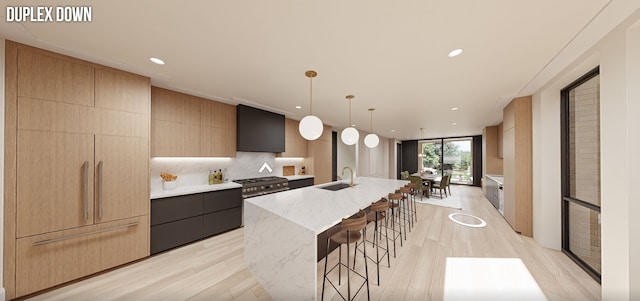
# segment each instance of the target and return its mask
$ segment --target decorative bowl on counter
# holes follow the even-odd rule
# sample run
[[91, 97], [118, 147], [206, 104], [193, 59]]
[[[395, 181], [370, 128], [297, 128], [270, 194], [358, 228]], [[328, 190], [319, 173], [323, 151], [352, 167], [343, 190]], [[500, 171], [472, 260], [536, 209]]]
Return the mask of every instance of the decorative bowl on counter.
[[176, 188], [177, 186], [177, 181], [175, 180], [171, 181], [163, 181], [163, 189], [166, 190], [172, 190]]

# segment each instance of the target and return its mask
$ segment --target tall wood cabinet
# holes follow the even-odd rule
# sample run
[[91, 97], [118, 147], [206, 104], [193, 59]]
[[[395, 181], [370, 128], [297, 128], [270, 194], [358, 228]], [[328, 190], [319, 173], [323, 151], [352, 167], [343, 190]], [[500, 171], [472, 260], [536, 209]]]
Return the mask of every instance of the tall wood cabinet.
[[504, 180], [503, 186], [504, 192], [504, 216], [515, 231], [527, 236], [533, 236], [532, 213], [532, 101], [531, 96], [515, 98], [503, 111], [503, 158]]
[[308, 153], [308, 142], [300, 135], [299, 130], [299, 121], [287, 118], [285, 121], [285, 152], [276, 153], [276, 157], [292, 157], [303, 158], [307, 157]]
[[149, 255], [149, 158], [150, 80], [143, 77], [8, 41], [6, 47], [5, 192], [4, 281], [8, 299], [22, 296], [144, 257]]
[[332, 170], [332, 127], [325, 125], [321, 136], [317, 140], [308, 141], [308, 157], [303, 160], [308, 174], [314, 175], [314, 184], [316, 185], [333, 181], [331, 175]]
[[152, 87], [151, 102], [151, 157], [236, 157], [236, 107], [231, 105], [221, 103], [157, 87]]

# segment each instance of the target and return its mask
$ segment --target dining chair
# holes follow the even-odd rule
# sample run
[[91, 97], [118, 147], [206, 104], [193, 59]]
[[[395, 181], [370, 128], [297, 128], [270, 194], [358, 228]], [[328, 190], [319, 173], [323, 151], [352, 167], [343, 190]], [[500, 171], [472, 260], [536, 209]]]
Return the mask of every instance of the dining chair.
[[417, 185], [416, 186], [415, 190], [420, 192], [421, 197], [421, 201], [424, 193], [425, 188], [426, 189], [428, 189], [424, 186], [422, 178], [419, 176], [409, 176], [409, 180], [413, 183]]
[[440, 196], [442, 199], [442, 192], [444, 189], [445, 193], [445, 196], [447, 196], [447, 193], [446, 188], [449, 182], [450, 176], [449, 174], [444, 174], [446, 175], [443, 175], [440, 182], [437, 182], [432, 185], [433, 188], [439, 190], [440, 192]]

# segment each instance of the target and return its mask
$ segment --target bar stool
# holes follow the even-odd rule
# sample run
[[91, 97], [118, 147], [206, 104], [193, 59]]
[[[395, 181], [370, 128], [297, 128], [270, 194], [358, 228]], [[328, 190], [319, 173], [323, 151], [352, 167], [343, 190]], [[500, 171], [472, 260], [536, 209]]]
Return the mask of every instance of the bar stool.
[[[366, 251], [366, 243], [362, 243], [365, 265], [365, 275], [362, 275], [355, 270], [355, 257], [357, 253], [358, 243], [362, 238], [366, 236], [367, 214], [361, 209], [355, 216], [347, 219], [343, 218], [338, 231], [334, 233], [328, 233], [326, 257], [325, 258], [324, 276], [321, 301], [324, 299], [325, 282], [328, 281], [343, 299], [348, 300], [353, 300], [351, 296], [351, 284], [350, 277], [352, 272], [361, 277], [364, 281], [353, 296], [354, 299], [366, 283], [367, 290], [367, 297], [369, 301], [370, 299], [367, 258]], [[339, 268], [338, 285], [341, 285], [341, 269], [343, 265], [347, 268], [347, 289], [348, 299], [345, 298], [327, 276], [332, 271], [337, 267]], [[336, 242], [339, 246], [339, 262], [335, 265], [327, 272], [328, 257], [330, 241]], [[341, 262], [341, 248], [344, 243], [347, 247], [347, 256], [346, 265]], [[350, 257], [350, 250], [349, 245], [355, 242], [354, 255], [354, 263], [353, 267], [349, 267]]]
[[[369, 256], [376, 264], [377, 270], [377, 282], [380, 286], [380, 263], [385, 256], [387, 257], [388, 267], [390, 267], [389, 245], [388, 232], [388, 225], [386, 217], [387, 213], [390, 208], [390, 204], [388, 200], [384, 198], [371, 204], [370, 209], [371, 210], [367, 215], [367, 222], [374, 222], [374, 232], [373, 245], [376, 249], [376, 256], [375, 260]], [[379, 241], [383, 235], [380, 229], [383, 220], [385, 221], [384, 225], [385, 231], [386, 248], [382, 248]], [[380, 256], [380, 251], [381, 247], [384, 251], [381, 258]], [[362, 243], [367, 243], [366, 238]]]
[[403, 203], [401, 210], [405, 215], [405, 217], [408, 221], [410, 228], [409, 226], [409, 231], [410, 233], [412, 226], [413, 228], [413, 211], [410, 198], [412, 195], [412, 189], [407, 186], [400, 188], [399, 191], [401, 193], [402, 197], [402, 205]]
[[[416, 221], [417, 223], [417, 213], [416, 198], [415, 194], [418, 193], [418, 188], [418, 184], [413, 182], [406, 185], [412, 190], [412, 202], [411, 206], [412, 210], [412, 215], [415, 223]], [[419, 192], [420, 194], [421, 192], [421, 200], [422, 198], [422, 191]]]
[[[394, 259], [396, 256], [396, 250], [395, 246], [396, 238], [399, 236], [395, 234], [399, 232], [400, 242], [402, 247], [403, 245], [402, 236], [403, 232], [402, 228], [404, 224], [405, 231], [404, 229], [404, 238], [406, 241], [406, 220], [401, 217], [400, 204], [402, 200], [402, 196], [400, 192], [395, 193], [389, 193], [388, 198], [390, 202], [390, 206], [392, 214], [392, 232], [394, 232], [393, 238], [394, 244]], [[397, 220], [398, 228], [397, 232], [395, 230], [396, 218]], [[400, 221], [401, 219], [404, 221], [401, 225]]]

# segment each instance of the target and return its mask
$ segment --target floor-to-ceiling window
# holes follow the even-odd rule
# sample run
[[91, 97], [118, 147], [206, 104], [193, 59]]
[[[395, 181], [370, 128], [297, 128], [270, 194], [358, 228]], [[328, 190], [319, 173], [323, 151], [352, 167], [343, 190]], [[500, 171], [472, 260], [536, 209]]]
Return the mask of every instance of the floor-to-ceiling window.
[[599, 69], [597, 68], [562, 90], [562, 225], [562, 247], [565, 252], [595, 278], [600, 281], [601, 273], [601, 239], [600, 208], [601, 204], [600, 181], [600, 120]]
[[451, 175], [451, 182], [461, 184], [473, 184], [473, 164], [472, 141], [472, 137], [466, 137], [462, 138], [453, 138], [425, 140], [419, 142], [419, 166], [420, 170], [434, 173], [440, 176], [445, 173]]

